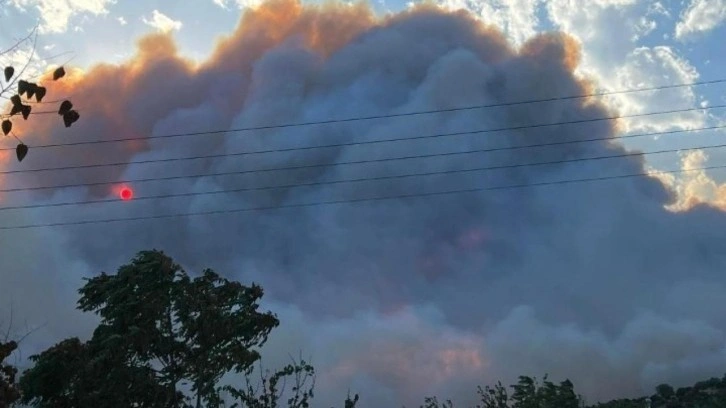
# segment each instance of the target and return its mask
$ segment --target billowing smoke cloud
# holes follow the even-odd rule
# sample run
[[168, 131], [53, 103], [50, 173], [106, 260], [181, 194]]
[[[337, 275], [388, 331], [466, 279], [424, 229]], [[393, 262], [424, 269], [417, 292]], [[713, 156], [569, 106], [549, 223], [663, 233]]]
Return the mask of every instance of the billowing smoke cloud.
[[[676, 213], [664, 208], [677, 200], [667, 183], [655, 178], [632, 178], [601, 182], [228, 214], [1, 232], [3, 260], [26, 254], [2, 269], [0, 299], [10, 292], [29, 293], [16, 300], [15, 310], [35, 322], [50, 321], [27, 347], [40, 347], [87, 325], [67, 326], [80, 276], [115, 268], [141, 249], [162, 248], [192, 270], [209, 266], [234, 279], [260, 282], [267, 290], [268, 304], [284, 322], [266, 350], [267, 366], [286, 362], [288, 352], [312, 354], [320, 372], [318, 402], [323, 406], [338, 402], [348, 388], [361, 392], [365, 406], [414, 405], [433, 392], [469, 404], [477, 385], [524, 374], [569, 377], [590, 400], [639, 394], [662, 382], [686, 383], [723, 372], [725, 359], [726, 249], [726, 216], [718, 209], [700, 204]], [[561, 34], [540, 35], [514, 49], [497, 30], [482, 25], [464, 12], [448, 13], [427, 5], [379, 19], [364, 5], [303, 6], [292, 0], [278, 0], [245, 13], [236, 32], [218, 44], [208, 60], [197, 67], [176, 53], [172, 39], [161, 34], [141, 39], [136, 57], [120, 66], [97, 66], [49, 92], [71, 95], [83, 117], [70, 131], [44, 121], [22, 130], [29, 144], [136, 137], [417, 111], [587, 93], [590, 87], [573, 76], [580, 54], [575, 42]], [[153, 164], [133, 164], [145, 160], [332, 144], [612, 116], [597, 101], [569, 101], [364, 121], [63, 148], [32, 150], [19, 169], [95, 163], [123, 163], [118, 167], [7, 175], [4, 182], [9, 187], [80, 183], [319, 164], [327, 167], [138, 183], [133, 185], [137, 196], [213, 191], [559, 160], [626, 153], [616, 138], [616, 124], [605, 122], [342, 147]], [[642, 157], [615, 159], [350, 183], [53, 208], [0, 211], [2, 226], [262, 207], [646, 172]], [[52, 202], [112, 197], [115, 185], [5, 194], [5, 203]], [[605, 141], [353, 165], [338, 164], [351, 161], [597, 138]], [[68, 282], [54, 290], [55, 280]]]

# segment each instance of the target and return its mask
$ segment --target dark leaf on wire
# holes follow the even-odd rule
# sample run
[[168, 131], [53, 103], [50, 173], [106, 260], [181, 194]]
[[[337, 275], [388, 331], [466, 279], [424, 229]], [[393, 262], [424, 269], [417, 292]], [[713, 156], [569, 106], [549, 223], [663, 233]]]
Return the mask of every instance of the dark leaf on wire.
[[32, 109], [31, 106], [27, 105], [23, 105], [21, 109], [22, 115], [25, 120], [27, 120], [30, 114]]
[[22, 95], [29, 91], [31, 85], [28, 81], [22, 80], [20, 80], [17, 87], [19, 95]]
[[80, 118], [80, 116], [77, 111], [73, 110], [69, 111], [63, 115], [63, 120], [66, 127], [69, 127], [74, 123]]
[[22, 143], [19, 143], [16, 148], [16, 155], [19, 162], [23, 162], [22, 161], [26, 156], [28, 152], [28, 146]]
[[64, 115], [70, 111], [72, 109], [73, 105], [70, 101], [66, 100], [61, 103], [58, 112], [59, 115]]
[[4, 73], [5, 81], [8, 82], [13, 76], [15, 71], [13, 67], [11, 66], [7, 66], [6, 68], [5, 66]]
[[11, 101], [13, 105], [10, 112], [10, 116], [12, 116], [21, 112], [24, 106], [21, 101], [20, 103], [20, 98], [18, 95], [14, 95], [11, 99]]
[[37, 90], [37, 85], [32, 83], [29, 83], [28, 87], [26, 90], [26, 95], [29, 100], [31, 98], [36, 95], [35, 94]]
[[47, 92], [47, 90], [46, 88], [41, 86], [37, 86], [35, 92], [37, 102], [41, 102], [42, 100], [45, 96]]
[[12, 129], [12, 122], [9, 120], [4, 120], [1, 125], [3, 133], [7, 136], [10, 132]]
[[53, 79], [56, 80], [57, 80], [65, 76], [65, 71], [63, 67], [61, 66], [54, 71], [53, 75]]

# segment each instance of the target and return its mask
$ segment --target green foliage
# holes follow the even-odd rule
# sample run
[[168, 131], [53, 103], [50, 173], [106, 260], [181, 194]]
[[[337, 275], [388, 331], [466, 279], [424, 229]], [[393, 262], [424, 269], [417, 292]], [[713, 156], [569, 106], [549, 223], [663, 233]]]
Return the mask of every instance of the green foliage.
[[673, 387], [667, 384], [661, 384], [656, 387], [656, 394], [659, 398], [664, 400], [666, 401], [671, 399], [675, 397], [675, 391]]
[[509, 396], [505, 387], [499, 382], [492, 388], [487, 386], [483, 389], [478, 386], [477, 392], [483, 405], [477, 405], [477, 408], [509, 408]]
[[424, 401], [424, 405], [421, 405], [420, 408], [453, 408], [453, 404], [451, 400], [447, 400], [443, 402], [439, 402], [437, 398], [435, 397], [426, 397]]
[[[91, 388], [93, 397], [115, 399], [120, 393], [134, 395], [146, 394], [151, 399], [143, 398], [143, 406], [191, 406], [181, 405], [177, 385], [184, 380], [191, 382], [198, 408], [204, 402], [207, 407], [219, 406], [222, 402], [216, 382], [228, 371], [245, 372], [260, 358], [256, 348], [264, 344], [270, 331], [280, 323], [273, 314], [258, 312], [258, 302], [264, 293], [258, 285], [248, 287], [222, 278], [211, 270], [205, 270], [202, 276], [193, 279], [161, 251], [142, 251], [127, 265], [122, 266], [114, 276], [104, 273], [88, 280], [80, 290], [79, 310], [97, 313], [102, 320], [87, 344], [71, 338], [34, 357], [35, 366], [25, 373], [21, 382], [25, 401], [55, 406], [68, 400], [69, 406], [92, 407], [89, 397], [84, 397]], [[71, 367], [72, 374], [58, 367]]]
[[[582, 408], [584, 404], [581, 397], [575, 394], [573, 383], [566, 379], [558, 385], [546, 380], [548, 376], [544, 376], [543, 385], [539, 384], [535, 378], [524, 376], [520, 376], [517, 384], [510, 385], [512, 392], [511, 396], [506, 388], [499, 382], [492, 388], [488, 386], [483, 389], [479, 387], [477, 391], [481, 404], [477, 404], [475, 408]], [[436, 397], [428, 397], [420, 408], [453, 408], [453, 403], [449, 400], [440, 403]]]
[[0, 407], [7, 407], [20, 399], [20, 392], [16, 383], [17, 368], [5, 362], [6, 359], [16, 350], [18, 345], [15, 341], [8, 341], [0, 344]]
[[243, 407], [252, 408], [279, 408], [280, 400], [285, 396], [287, 379], [291, 377], [294, 381], [291, 390], [291, 394], [287, 399], [287, 408], [309, 408], [311, 400], [314, 396], [315, 372], [313, 366], [302, 360], [298, 363], [294, 361], [283, 368], [270, 375], [269, 371], [264, 371], [261, 364], [259, 368], [260, 382], [254, 387], [248, 375], [245, 379], [245, 388], [237, 388], [230, 386], [222, 387], [238, 402], [232, 403], [231, 408]]
[[158, 407], [173, 407], [181, 401], [183, 396], [179, 393], [171, 395], [169, 389], [162, 386], [156, 381], [155, 373], [150, 367], [128, 364], [123, 354], [99, 348], [99, 344], [93, 342], [83, 343], [77, 338], [71, 338], [60, 342], [42, 353], [31, 357], [34, 367], [23, 374], [20, 383], [23, 394], [22, 402], [40, 408], [103, 407], [118, 408], [135, 406]]
[[643, 408], [647, 407], [644, 397], [639, 399], [620, 399], [611, 401], [604, 403], [599, 403], [593, 406], [593, 408]]
[[356, 393], [352, 399], [349, 393], [344, 403], [344, 408], [355, 408], [357, 403], [359, 400], [359, 395]]

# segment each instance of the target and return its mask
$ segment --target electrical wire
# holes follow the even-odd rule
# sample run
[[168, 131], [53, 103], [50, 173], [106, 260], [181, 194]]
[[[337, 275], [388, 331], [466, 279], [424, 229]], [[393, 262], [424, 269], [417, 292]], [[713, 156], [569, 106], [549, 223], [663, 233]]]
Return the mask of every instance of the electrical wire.
[[0, 226], [0, 230], [13, 230], [67, 226], [75, 226], [119, 222], [142, 221], [200, 216], [205, 216], [260, 211], [266, 211], [334, 205], [381, 201], [398, 199], [425, 198], [448, 195], [504, 190], [594, 182], [648, 176], [660, 174], [669, 174], [726, 168], [726, 165], [712, 166], [664, 171], [656, 171], [645, 173], [638, 173], [590, 178], [563, 180], [535, 183], [521, 184], [440, 191], [360, 198], [285, 204], [276, 206], [254, 207], [231, 209], [202, 211], [146, 216], [125, 217], [63, 222], [30, 224], [11, 226]]
[[[348, 179], [270, 186], [241, 188], [200, 192], [177, 193], [151, 196], [145, 196], [134, 198], [135, 201], [213, 195], [244, 192], [294, 188], [359, 182], [376, 181], [415, 177], [431, 176], [449, 174], [507, 169], [527, 167], [571, 163], [640, 156], [681, 152], [686, 151], [726, 148], [726, 143], [717, 145], [701, 146], [688, 148], [670, 149], [648, 152], [634, 152], [622, 154], [589, 157], [529, 163], [523, 163], [463, 169], [453, 169], [442, 171], [423, 172], [399, 175], [381, 176], [369, 178]], [[103, 199], [99, 200], [72, 201], [52, 203], [0, 207], [0, 211], [24, 209], [30, 209], [85, 205], [118, 202], [118, 199]], [[443, 156], [449, 154], [467, 154], [473, 152], [453, 152], [434, 154], [438, 156]]]
[[[185, 175], [180, 175], [104, 181], [51, 185], [45, 186], [9, 188], [0, 189], [0, 193], [28, 191], [81, 187], [91, 187], [116, 184], [128, 184], [187, 179], [194, 179], [246, 174], [257, 172], [259, 170], [234, 170], [230, 171]], [[461, 152], [461, 154], [472, 153], [480, 153], [515, 150], [543, 147], [602, 141], [617, 141], [621, 139], [655, 136], [692, 132], [726, 129], [726, 125], [706, 127], [626, 135], [615, 138], [609, 136], [596, 138], [550, 142], [516, 146], [507, 146], [472, 150]], [[355, 142], [321, 146], [312, 146], [306, 148], [334, 147], [383, 142], [387, 142], [392, 140]], [[288, 150], [275, 149], [273, 150], [250, 152], [251, 154], [279, 152]], [[263, 169], [259, 171], [288, 170], [290, 169]], [[472, 132], [451, 133], [451, 135], [468, 134]], [[421, 138], [436, 137], [441, 135], [421, 136]], [[433, 157], [431, 156], [419, 156], [413, 158]], [[443, 153], [443, 155], [450, 155], [450, 153]], [[339, 165], [348, 163], [336, 163]], [[395, 160], [395, 158], [384, 160]]]
[[[185, 157], [154, 159], [126, 162], [104, 163], [32, 169], [12, 170], [0, 171], [0, 174], [18, 174], [51, 171], [59, 171], [132, 165], [155, 163], [163, 163], [196, 160], [249, 155], [268, 153], [309, 149], [296, 147], [253, 152], [224, 153], [208, 155], [200, 155]], [[705, 107], [680, 109], [609, 117], [584, 119], [551, 123], [505, 127], [463, 132], [450, 132], [427, 136], [425, 138], [445, 137], [466, 134], [477, 134], [531, 129], [556, 126], [588, 123], [627, 118], [644, 117], [657, 115], [726, 108], [726, 104]], [[270, 171], [322, 167], [341, 164], [320, 164], [282, 168], [259, 170], [260, 171]], [[371, 161], [346, 162], [345, 164], [355, 164], [366, 163]], [[413, 140], [418, 137], [408, 137], [400, 140]], [[358, 142], [354, 144], [362, 144], [366, 142]]]
[[[329, 124], [383, 119], [443, 113], [501, 107], [579, 99], [624, 94], [709, 85], [726, 83], [726, 79], [720, 79], [638, 88], [565, 96], [478, 105], [452, 108], [425, 110], [419, 111], [334, 119], [259, 126], [234, 128], [230, 129], [156, 135], [85, 141], [28, 146], [33, 149], [56, 147], [66, 147], [93, 144], [101, 144], [127, 141], [160, 139], [207, 135], [245, 132]], [[2, 150], [14, 150], [14, 148], [3, 148]], [[58, 113], [52, 111], [36, 113]]]

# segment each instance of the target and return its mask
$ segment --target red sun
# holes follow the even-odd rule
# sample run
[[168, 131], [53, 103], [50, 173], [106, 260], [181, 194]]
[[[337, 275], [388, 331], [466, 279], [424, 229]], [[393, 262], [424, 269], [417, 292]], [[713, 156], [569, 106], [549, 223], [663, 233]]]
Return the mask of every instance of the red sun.
[[130, 201], [133, 197], [133, 190], [128, 187], [124, 187], [120, 190], [119, 194], [121, 199], [125, 201]]

